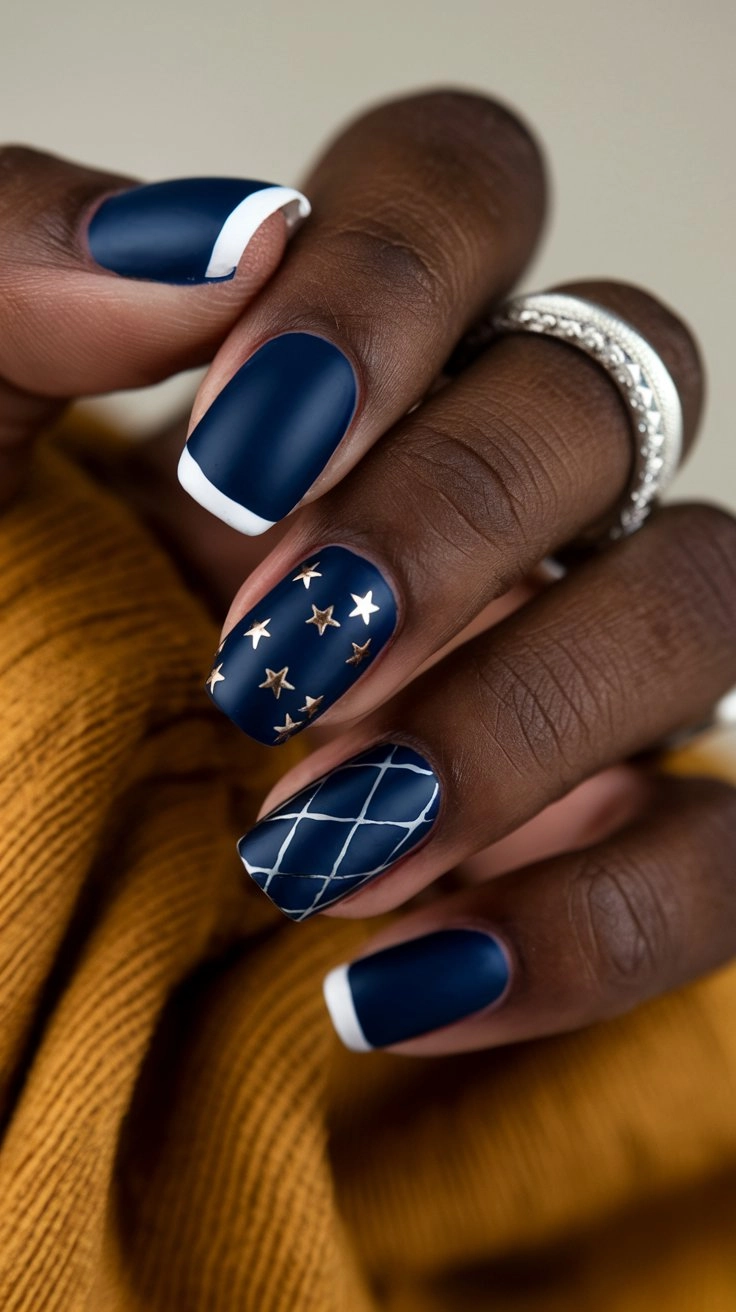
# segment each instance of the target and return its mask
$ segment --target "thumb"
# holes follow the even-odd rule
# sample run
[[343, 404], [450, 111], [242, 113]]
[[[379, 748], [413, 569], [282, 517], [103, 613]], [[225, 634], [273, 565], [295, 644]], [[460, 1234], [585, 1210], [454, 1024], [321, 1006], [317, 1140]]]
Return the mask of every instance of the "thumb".
[[307, 200], [294, 189], [239, 178], [195, 178], [137, 187], [128, 180], [19, 146], [0, 150], [0, 495], [8, 495], [27, 454], [28, 439], [68, 398], [148, 385], [178, 371], [208, 362], [239, 315], [280, 264], [289, 235], [310, 210]]

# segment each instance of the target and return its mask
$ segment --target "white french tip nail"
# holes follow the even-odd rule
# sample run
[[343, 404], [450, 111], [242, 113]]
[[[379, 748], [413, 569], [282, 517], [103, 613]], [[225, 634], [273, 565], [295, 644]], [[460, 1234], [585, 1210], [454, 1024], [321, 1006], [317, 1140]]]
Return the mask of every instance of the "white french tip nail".
[[356, 1052], [373, 1051], [372, 1045], [367, 1041], [360, 1025], [354, 1005], [348, 977], [348, 964], [342, 964], [329, 972], [323, 982], [323, 992], [326, 1005], [336, 1032], [344, 1045], [349, 1049]]
[[218, 489], [206, 476], [185, 445], [180, 457], [177, 470], [178, 481], [193, 499], [215, 516], [236, 530], [248, 536], [258, 536], [272, 527], [275, 521], [268, 520], [256, 514], [232, 499]]
[[271, 186], [250, 194], [229, 214], [220, 231], [213, 247], [205, 275], [206, 279], [224, 279], [233, 274], [247, 246], [263, 223], [276, 212], [283, 211], [290, 236], [309, 215], [312, 207], [306, 197], [295, 189], [281, 186]]

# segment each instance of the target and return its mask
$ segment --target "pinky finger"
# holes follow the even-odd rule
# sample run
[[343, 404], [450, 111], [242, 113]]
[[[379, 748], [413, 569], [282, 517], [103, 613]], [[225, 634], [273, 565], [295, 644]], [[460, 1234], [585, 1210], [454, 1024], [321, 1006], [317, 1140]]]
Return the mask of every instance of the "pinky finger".
[[337, 1032], [347, 1046], [359, 1051], [388, 1047], [409, 1055], [425, 1056], [482, 1049], [576, 1029], [628, 1010], [651, 997], [677, 987], [713, 969], [736, 954], [736, 882], [733, 877], [733, 853], [736, 846], [736, 789], [710, 779], [658, 779], [648, 815], [601, 844], [531, 866], [402, 918], [372, 942], [367, 954], [330, 972], [325, 981], [325, 999]]

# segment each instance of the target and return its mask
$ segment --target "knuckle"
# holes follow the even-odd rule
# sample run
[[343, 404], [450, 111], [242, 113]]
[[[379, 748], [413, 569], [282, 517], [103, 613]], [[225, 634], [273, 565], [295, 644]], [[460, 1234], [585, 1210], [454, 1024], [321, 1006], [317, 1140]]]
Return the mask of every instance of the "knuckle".
[[543, 215], [545, 182], [541, 153], [531, 132], [511, 110], [483, 96], [457, 90], [440, 89], [381, 104], [354, 123], [337, 143], [338, 158], [354, 160], [356, 153], [369, 152], [382, 185], [369, 188], [359, 181], [348, 195], [344, 220], [321, 219], [321, 246], [329, 251], [332, 267], [343, 265], [362, 276], [366, 301], [372, 302], [371, 280], [380, 277], [382, 296], [400, 303], [401, 310], [419, 317], [438, 310], [447, 314], [459, 337], [469, 297], [477, 297], [489, 258], [499, 261], [499, 248], [505, 250], [508, 282], [527, 257]]
[[442, 541], [445, 558], [448, 545], [463, 564], [470, 560], [482, 566], [487, 590], [489, 569], [494, 595], [507, 590], [542, 552], [544, 522], [555, 516], [558, 491], [535, 436], [530, 434], [526, 421], [490, 415], [487, 406], [472, 407], [466, 400], [462, 414], [432, 418], [419, 414], [404, 439], [386, 453], [395, 467], [395, 480], [410, 502], [412, 516], [420, 518], [431, 536]]
[[363, 282], [380, 284], [381, 295], [399, 303], [403, 311], [413, 311], [415, 316], [422, 319], [426, 314], [449, 313], [453, 309], [456, 298], [450, 264], [442, 260], [440, 253], [425, 250], [419, 240], [413, 240], [408, 233], [412, 225], [405, 216], [404, 221], [378, 215], [362, 217], [360, 225], [346, 224], [325, 233], [325, 248], [330, 250], [330, 262]]
[[567, 919], [579, 959], [582, 980], [595, 1015], [608, 1009], [620, 1010], [622, 996], [634, 1002], [649, 994], [660, 977], [670, 977], [672, 962], [680, 956], [683, 928], [672, 881], [668, 881], [652, 855], [638, 861], [627, 858], [622, 852], [582, 853], [567, 893]]
[[47, 167], [49, 157], [25, 145], [5, 144], [0, 147], [0, 218], [13, 232], [13, 220], [17, 223], [19, 213], [24, 217], [24, 227], [28, 227], [39, 207], [39, 200], [45, 193], [41, 185]]
[[40, 152], [26, 145], [15, 143], [2, 143], [0, 147], [0, 177], [10, 180], [36, 169], [47, 157]]
[[387, 115], [392, 132], [400, 125], [413, 140], [430, 146], [435, 159], [438, 153], [452, 168], [467, 171], [469, 161], [477, 161], [482, 171], [498, 169], [508, 173], [512, 181], [522, 175], [527, 182], [533, 179], [543, 184], [544, 168], [542, 150], [532, 129], [515, 110], [493, 97], [459, 88], [439, 87], [378, 108]]
[[104, 190], [120, 186], [130, 181], [112, 174], [102, 173], [69, 162], [57, 156], [20, 144], [13, 143], [0, 146], [0, 220], [6, 229], [4, 255], [0, 276], [4, 295], [11, 295], [18, 265], [26, 270], [30, 264], [43, 268], [77, 267], [78, 224], [82, 210]]
[[527, 781], [531, 770], [540, 775], [549, 800], [566, 793], [586, 768], [592, 768], [596, 760], [596, 743], [600, 736], [613, 733], [616, 672], [601, 661], [591, 667], [576, 647], [574, 635], [562, 638], [548, 631], [528, 634], [522, 642], [518, 633], [508, 653], [497, 643], [475, 663], [480, 722], [508, 763]]

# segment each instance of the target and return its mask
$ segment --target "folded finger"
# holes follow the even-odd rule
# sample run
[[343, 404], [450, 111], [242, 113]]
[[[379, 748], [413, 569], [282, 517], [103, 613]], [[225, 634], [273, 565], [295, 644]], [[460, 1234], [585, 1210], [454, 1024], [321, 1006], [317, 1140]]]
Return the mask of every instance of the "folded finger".
[[394, 924], [355, 961], [335, 968], [325, 980], [325, 998], [339, 1036], [353, 1050], [389, 1047], [411, 1055], [426, 1056], [498, 1046], [579, 1028], [626, 1011], [652, 997], [678, 987], [727, 961], [736, 952], [736, 884], [733, 878], [733, 852], [736, 839], [736, 789], [711, 780], [658, 779], [650, 813], [607, 842], [524, 869], [471, 892], [458, 895]]
[[339, 911], [352, 916], [376, 914], [402, 902], [472, 854], [503, 837], [595, 773], [708, 716], [709, 709], [736, 681], [736, 521], [724, 512], [700, 505], [661, 510], [640, 532], [574, 572], [485, 635], [477, 637], [431, 669], [345, 737], [330, 744], [280, 782], [272, 800], [277, 806], [241, 841], [241, 854], [249, 872], [286, 913], [300, 920], [355, 894]]
[[602, 841], [641, 813], [650, 801], [651, 783], [649, 774], [635, 765], [624, 763], [594, 775], [497, 842], [462, 863], [461, 876], [465, 883], [483, 882], [541, 860], [566, 852], [572, 852]]
[[[623, 497], [632, 457], [632, 424], [615, 385], [601, 365], [573, 347], [550, 338], [527, 336], [499, 340], [466, 372], [398, 424], [339, 486], [301, 511], [280, 545], [237, 595], [224, 629], [228, 636], [217, 658], [223, 677], [213, 694], [216, 704], [250, 735], [273, 746], [286, 713], [298, 733], [338, 702], [332, 722], [367, 714], [409, 680], [435, 653], [463, 632], [481, 611], [521, 581], [538, 562], [611, 511]], [[692, 336], [680, 319], [644, 290], [618, 283], [583, 284], [567, 288], [578, 296], [591, 298], [632, 322], [668, 364], [682, 400], [688, 445], [693, 440], [701, 404], [702, 373]], [[271, 695], [263, 695], [264, 667], [286, 673], [276, 721]], [[269, 618], [268, 636], [258, 625]]]
[[525, 127], [507, 109], [484, 97], [458, 92], [436, 92], [391, 102], [362, 117], [334, 142], [306, 184], [315, 211], [288, 266], [227, 339], [202, 386], [192, 416], [192, 428], [180, 465], [180, 480], [197, 500], [243, 533], [259, 534], [289, 513], [306, 496], [319, 496], [346, 473], [387, 429], [423, 396], [469, 324], [515, 281], [534, 249], [544, 215], [544, 180], [539, 150]]

